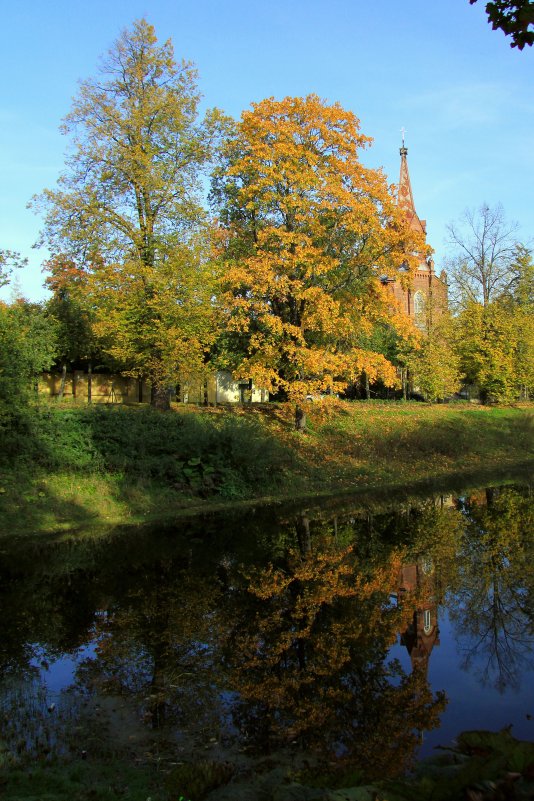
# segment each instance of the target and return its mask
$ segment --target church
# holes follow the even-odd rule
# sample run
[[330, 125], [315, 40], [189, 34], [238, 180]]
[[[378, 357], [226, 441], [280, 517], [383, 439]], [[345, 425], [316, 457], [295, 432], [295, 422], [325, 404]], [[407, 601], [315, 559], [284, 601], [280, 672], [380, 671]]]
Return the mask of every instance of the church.
[[[435, 271], [433, 259], [422, 256], [418, 267], [414, 275], [411, 287], [406, 290], [393, 278], [384, 278], [383, 282], [388, 284], [401, 309], [407, 314], [422, 331], [427, 331], [432, 322], [432, 318], [438, 316], [447, 306], [447, 276], [443, 270], [438, 277]], [[400, 172], [397, 195], [397, 203], [404, 210], [412, 229], [422, 233], [426, 240], [426, 220], [421, 219], [416, 212], [407, 161], [408, 150], [405, 146], [403, 140], [400, 155], [401, 159]]]

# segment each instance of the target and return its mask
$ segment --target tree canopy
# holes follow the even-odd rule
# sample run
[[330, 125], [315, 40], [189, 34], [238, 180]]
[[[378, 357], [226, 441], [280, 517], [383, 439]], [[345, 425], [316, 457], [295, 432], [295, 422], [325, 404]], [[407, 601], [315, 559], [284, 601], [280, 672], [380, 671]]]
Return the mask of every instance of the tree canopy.
[[196, 70], [187, 62], [175, 63], [171, 40], [159, 45], [153, 26], [142, 18], [134, 23], [131, 31], [124, 30], [101, 64], [99, 78], [83, 80], [70, 112], [64, 119], [61, 131], [70, 137], [71, 147], [66, 159], [66, 167], [55, 190], [47, 189], [33, 200], [34, 207], [45, 212], [45, 226], [42, 237], [54, 253], [64, 253], [84, 264], [97, 256], [113, 261], [134, 259], [153, 266], [161, 252], [189, 235], [189, 227], [200, 215], [198, 172], [209, 156], [214, 114], [204, 123], [197, 122], [199, 97]]
[[[493, 29], [500, 29], [507, 35], [512, 37], [511, 47], [517, 47], [522, 50], [525, 45], [531, 46], [534, 42], [534, 6], [531, 0], [517, 0], [513, 3], [509, 0], [493, 0], [486, 3], [485, 9]], [[474, 4], [478, 0], [470, 0], [470, 4]]]
[[[99, 78], [84, 80], [63, 125], [63, 132], [71, 137], [71, 149], [57, 187], [34, 199], [34, 206], [46, 214], [42, 239], [55, 255], [71, 261], [78, 273], [85, 271], [85, 310], [90, 308], [106, 350], [119, 360], [121, 371], [150, 379], [155, 397], [163, 404], [167, 386], [177, 381], [181, 370], [202, 364], [205, 356], [204, 326], [192, 324], [201, 317], [196, 296], [200, 286], [208, 295], [203, 317], [210, 314], [208, 282], [204, 266], [205, 215], [200, 204], [200, 171], [210, 158], [220, 115], [212, 111], [202, 123], [198, 119], [199, 96], [194, 67], [187, 62], [175, 63], [171, 41], [159, 44], [153, 27], [142, 18], [120, 36], [102, 63]], [[192, 301], [195, 314], [188, 316], [184, 296]]]
[[376, 322], [386, 319], [399, 328], [410, 327], [406, 318], [392, 312], [392, 297], [385, 284], [386, 277], [395, 277], [406, 286], [425, 246], [422, 238], [411, 230], [381, 171], [364, 167], [358, 153], [372, 141], [361, 133], [356, 116], [313, 95], [303, 98], [265, 99], [243, 114], [234, 136], [227, 143], [223, 165], [216, 172], [211, 196], [220, 213], [219, 257], [225, 268], [220, 299], [227, 326], [218, 353], [239, 376], [250, 377], [271, 391], [281, 390], [297, 400], [310, 392], [339, 391], [364, 370], [373, 379], [380, 376], [388, 383], [395, 382], [395, 370], [383, 355], [360, 347], [362, 332], [369, 332]]

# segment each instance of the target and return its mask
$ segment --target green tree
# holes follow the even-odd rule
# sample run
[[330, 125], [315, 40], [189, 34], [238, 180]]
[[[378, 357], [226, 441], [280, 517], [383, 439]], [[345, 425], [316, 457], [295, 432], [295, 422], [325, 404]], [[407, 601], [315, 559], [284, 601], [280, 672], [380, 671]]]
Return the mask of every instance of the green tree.
[[94, 316], [93, 331], [103, 349], [124, 374], [140, 378], [149, 377], [153, 387], [162, 391], [156, 397], [156, 403], [160, 408], [167, 403], [166, 388], [191, 378], [200, 379], [206, 369], [209, 349], [216, 336], [215, 306], [212, 301], [213, 289], [213, 276], [201, 242], [196, 246], [177, 246], [155, 266], [126, 262], [119, 264], [101, 264], [95, 267], [89, 278], [88, 297]]
[[514, 250], [514, 258], [510, 262], [506, 280], [490, 302], [485, 305], [474, 300], [468, 301], [461, 310], [454, 323], [455, 348], [460, 360], [461, 371], [468, 382], [477, 385], [482, 400], [505, 401], [530, 397], [534, 389], [534, 269], [531, 252], [523, 245], [518, 244]]
[[[494, 0], [486, 3], [485, 9], [493, 29], [501, 29], [505, 34], [512, 37], [511, 47], [517, 47], [522, 50], [525, 45], [531, 46], [534, 42], [534, 8], [532, 0], [518, 0], [514, 3], [509, 0]], [[470, 0], [470, 4], [474, 4], [478, 0]]]
[[[102, 63], [100, 77], [83, 81], [61, 130], [71, 137], [71, 150], [66, 160], [66, 167], [55, 190], [48, 189], [33, 200], [34, 207], [44, 213], [45, 224], [41, 239], [54, 254], [61, 253], [86, 269], [101, 263], [113, 265], [120, 282], [136, 276], [143, 290], [138, 298], [137, 322], [146, 341], [150, 340], [150, 330], [161, 328], [162, 320], [154, 312], [154, 300], [159, 290], [157, 275], [161, 264], [184, 263], [183, 253], [203, 233], [199, 172], [210, 156], [220, 116], [217, 111], [209, 113], [203, 122], [199, 122], [196, 72], [190, 63], [175, 63], [172, 42], [158, 43], [153, 26], [142, 18], [122, 33]], [[165, 402], [162, 375], [170, 371], [170, 364], [163, 369], [166, 348], [159, 347], [159, 333], [150, 344], [157, 369], [146, 375], [152, 382], [155, 401]], [[188, 262], [193, 270], [199, 264], [194, 254]], [[180, 260], [171, 258], [176, 249], [180, 249]], [[94, 271], [96, 279], [103, 272]]]
[[93, 361], [100, 348], [94, 330], [94, 312], [91, 308], [87, 298], [88, 271], [78, 267], [71, 259], [60, 255], [51, 259], [45, 263], [45, 269], [48, 274], [45, 283], [46, 287], [53, 293], [46, 305], [48, 311], [57, 323], [58, 360], [61, 366], [62, 374], [59, 396], [61, 399], [64, 389], [68, 364], [78, 366], [82, 364], [87, 367], [89, 376], [87, 401], [91, 402], [91, 380]]
[[442, 314], [437, 322], [432, 324], [426, 334], [421, 337], [417, 347], [410, 348], [406, 356], [406, 365], [410, 372], [414, 390], [421, 393], [426, 400], [431, 401], [441, 400], [456, 393], [460, 387], [460, 375], [459, 360], [454, 348], [453, 324], [448, 314]]
[[[518, 367], [527, 367], [525, 356], [520, 354], [523, 334], [514, 311], [507, 308], [506, 304], [497, 301], [486, 306], [472, 301], [466, 307], [456, 320], [457, 351], [460, 359], [460, 367], [468, 383], [477, 385], [481, 401], [501, 402], [515, 400], [521, 393], [521, 386], [526, 378], [518, 371]], [[529, 363], [532, 365], [532, 355]]]
[[534, 264], [532, 256], [532, 251], [522, 243], [518, 243], [515, 250], [514, 259], [512, 265], [512, 279], [505, 292], [502, 294], [501, 299], [507, 300], [515, 306], [530, 312], [534, 311]]
[[50, 367], [54, 360], [56, 351], [56, 332], [54, 323], [41, 305], [29, 303], [21, 298], [10, 304], [0, 303], [0, 425], [8, 424], [28, 402], [34, 393], [39, 374]]

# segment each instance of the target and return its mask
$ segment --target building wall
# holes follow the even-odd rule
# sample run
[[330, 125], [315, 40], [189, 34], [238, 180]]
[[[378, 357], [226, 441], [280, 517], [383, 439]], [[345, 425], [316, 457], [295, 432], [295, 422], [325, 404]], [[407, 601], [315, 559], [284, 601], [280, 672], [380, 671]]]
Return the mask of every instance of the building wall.
[[[210, 404], [231, 403], [268, 402], [269, 392], [250, 385], [249, 381], [235, 381], [230, 372], [220, 371], [204, 377], [189, 377], [177, 385], [175, 393], [171, 393], [172, 400], [185, 403], [202, 404], [206, 402]], [[91, 384], [91, 399], [93, 403], [139, 403], [139, 379], [116, 375], [93, 373]], [[88, 375], [82, 371], [75, 371], [66, 375], [64, 397], [82, 403], [88, 401]], [[61, 373], [43, 373], [39, 381], [39, 393], [53, 398], [59, 395], [61, 383]], [[142, 382], [142, 402], [150, 403], [151, 389], [149, 382]]]
[[[412, 284], [409, 289], [405, 289], [396, 281], [388, 284], [402, 311], [410, 317], [420, 328], [426, 328], [429, 312], [435, 319], [448, 308], [448, 288], [444, 271], [439, 277], [432, 269], [418, 269], [413, 278]], [[418, 293], [422, 301], [422, 310], [419, 310]]]

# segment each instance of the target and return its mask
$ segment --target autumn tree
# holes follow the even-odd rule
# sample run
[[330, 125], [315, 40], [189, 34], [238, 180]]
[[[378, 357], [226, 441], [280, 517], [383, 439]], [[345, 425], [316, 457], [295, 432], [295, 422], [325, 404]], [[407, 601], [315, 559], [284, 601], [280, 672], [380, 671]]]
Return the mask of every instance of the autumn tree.
[[[122, 33], [102, 63], [99, 77], [81, 82], [79, 92], [62, 126], [62, 132], [70, 137], [71, 148], [66, 160], [66, 167], [55, 190], [47, 189], [33, 201], [34, 207], [44, 213], [45, 224], [41, 240], [55, 254], [61, 253], [83, 267], [102, 263], [114, 265], [119, 284], [136, 276], [142, 289], [138, 300], [137, 321], [144, 329], [142, 336], [149, 342], [151, 333], [163, 325], [152, 304], [160, 288], [155, 278], [162, 263], [183, 264], [186, 250], [202, 232], [202, 213], [199, 200], [199, 171], [209, 157], [218, 118], [217, 112], [211, 112], [202, 123], [198, 119], [199, 97], [194, 66], [186, 62], [176, 63], [171, 40], [159, 45], [153, 26], [143, 18]], [[161, 381], [172, 365], [147, 374], [162, 402], [165, 388]], [[160, 367], [166, 358], [157, 336], [150, 344], [154, 363]], [[200, 267], [195, 254], [187, 262], [192, 272]], [[175, 249], [180, 250], [180, 259], [171, 260]]]
[[459, 221], [448, 224], [448, 244], [453, 251], [448, 261], [448, 272], [452, 287], [451, 292], [453, 301], [460, 306], [470, 302], [479, 302], [486, 306], [499, 295], [506, 291], [514, 283], [517, 246], [515, 235], [518, 225], [507, 221], [501, 204], [491, 209], [486, 203], [477, 210], [465, 210]]
[[365, 371], [371, 381], [378, 377], [391, 384], [396, 380], [394, 368], [383, 355], [360, 347], [359, 338], [380, 320], [387, 320], [402, 329], [403, 321], [393, 313], [391, 297], [385, 285], [386, 276], [395, 277], [406, 287], [425, 246], [420, 237], [411, 230], [381, 171], [363, 167], [358, 153], [372, 141], [361, 133], [356, 116], [312, 95], [305, 98], [265, 99], [243, 114], [234, 136], [227, 143], [224, 163], [215, 174], [212, 197], [219, 211], [221, 228], [219, 254], [225, 270], [220, 300], [226, 317], [225, 334], [219, 345], [219, 354], [239, 377], [251, 377], [260, 385], [300, 402], [308, 393], [337, 392]]
[[[485, 9], [493, 29], [501, 29], [505, 34], [512, 37], [511, 47], [517, 47], [522, 50], [525, 45], [531, 46], [534, 42], [534, 9], [532, 0], [518, 0], [514, 2], [509, 0], [493, 0], [486, 3]], [[470, 0], [470, 4], [474, 4], [478, 0]]]
[[102, 348], [121, 369], [122, 374], [140, 378], [149, 377], [153, 386], [161, 388], [163, 397], [159, 398], [158, 405], [166, 401], [166, 388], [187, 378], [200, 378], [205, 373], [209, 347], [216, 337], [215, 307], [212, 302], [213, 281], [203, 249], [200, 244], [176, 247], [156, 265], [152, 266], [127, 261], [121, 264], [96, 264], [88, 281], [88, 294], [94, 317], [93, 330]]

